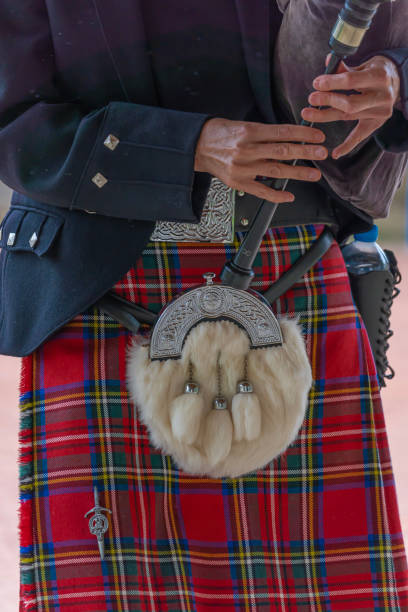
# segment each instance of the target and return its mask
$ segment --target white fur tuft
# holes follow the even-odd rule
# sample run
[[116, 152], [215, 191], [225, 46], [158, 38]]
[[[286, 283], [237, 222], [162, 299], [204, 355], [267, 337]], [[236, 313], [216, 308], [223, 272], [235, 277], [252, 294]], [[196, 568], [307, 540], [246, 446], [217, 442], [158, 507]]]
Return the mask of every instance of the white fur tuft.
[[230, 414], [228, 409], [212, 409], [207, 416], [204, 427], [203, 438], [203, 445], [207, 458], [211, 465], [215, 465], [226, 458], [230, 452], [233, 433], [233, 427]]
[[258, 396], [254, 393], [238, 393], [233, 396], [231, 410], [234, 429], [234, 440], [239, 441], [245, 440], [249, 441], [257, 439], [260, 435], [261, 431], [261, 421], [262, 421], [260, 404]]
[[197, 438], [204, 412], [204, 402], [201, 395], [192, 393], [185, 393], [177, 397], [170, 403], [169, 412], [172, 432], [175, 438], [180, 442], [187, 444], [193, 444]]

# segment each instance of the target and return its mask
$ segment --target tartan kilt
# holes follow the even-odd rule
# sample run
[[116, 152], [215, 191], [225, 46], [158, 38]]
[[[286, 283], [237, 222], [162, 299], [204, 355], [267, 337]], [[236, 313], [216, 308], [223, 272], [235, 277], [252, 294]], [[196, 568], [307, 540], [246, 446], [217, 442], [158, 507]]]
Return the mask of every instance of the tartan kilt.
[[[277, 315], [300, 315], [314, 379], [305, 419], [294, 443], [265, 467], [242, 477], [215, 479], [188, 474], [177, 468], [170, 457], [155, 449], [127, 394], [125, 375], [126, 350], [133, 335], [94, 307], [78, 316], [23, 361], [20, 409], [19, 459], [21, 572], [20, 611], [146, 611], [331, 610], [408, 610], [408, 573], [389, 447], [376, 375], [367, 335], [352, 299], [346, 269], [336, 242], [318, 263], [272, 306]], [[234, 245], [150, 243], [135, 266], [113, 288], [119, 294], [156, 312], [180, 291], [201, 283], [204, 271], [220, 272], [226, 256], [232, 255], [243, 236], [238, 233]], [[256, 259], [254, 288], [263, 291], [286, 270], [317, 238], [324, 226], [305, 226], [269, 229]], [[93, 487], [98, 487], [100, 505], [111, 510], [105, 535], [105, 558], [101, 561], [96, 537], [90, 533], [85, 513], [94, 506]]]

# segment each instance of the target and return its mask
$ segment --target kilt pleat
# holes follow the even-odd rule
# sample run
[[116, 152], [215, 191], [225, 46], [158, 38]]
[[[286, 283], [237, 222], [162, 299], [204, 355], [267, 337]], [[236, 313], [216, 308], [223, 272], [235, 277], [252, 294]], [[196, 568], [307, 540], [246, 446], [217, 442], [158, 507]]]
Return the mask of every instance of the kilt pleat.
[[[287, 451], [259, 470], [238, 478], [215, 479], [184, 473], [171, 458], [154, 447], [127, 394], [125, 373], [126, 353], [133, 334], [93, 307], [75, 318], [22, 362], [19, 447], [21, 611], [187, 611], [306, 610], [319, 611], [408, 610], [408, 573], [389, 446], [377, 379], [367, 335], [351, 296], [349, 282], [339, 246], [335, 243], [317, 265], [272, 306], [278, 316], [300, 316], [314, 378], [305, 419], [296, 439]], [[233, 245], [149, 243], [139, 261], [113, 288], [119, 294], [156, 312], [180, 291], [201, 283], [203, 272], [221, 270], [226, 255], [232, 255], [243, 236], [239, 233]], [[324, 228], [312, 225], [268, 230], [255, 263], [254, 289], [266, 290], [313, 242]], [[94, 505], [93, 489], [96, 485], [110, 526], [104, 536], [105, 558], [100, 557], [96, 537], [90, 533], [86, 514]]]

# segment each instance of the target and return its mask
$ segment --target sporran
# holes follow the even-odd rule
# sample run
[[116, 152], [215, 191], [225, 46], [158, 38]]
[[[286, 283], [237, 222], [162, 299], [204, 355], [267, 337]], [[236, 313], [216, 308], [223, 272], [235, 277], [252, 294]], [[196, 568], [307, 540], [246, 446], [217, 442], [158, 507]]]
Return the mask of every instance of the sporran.
[[151, 333], [150, 344], [144, 343], [142, 336], [136, 336], [128, 354], [127, 377], [130, 396], [139, 411], [140, 419], [148, 429], [152, 443], [164, 453], [171, 455], [177, 466], [186, 472], [214, 477], [237, 477], [261, 468], [285, 451], [297, 436], [305, 416], [308, 393], [312, 383], [311, 367], [307, 356], [300, 326], [296, 320], [276, 319], [267, 301], [253, 290], [241, 290], [212, 282], [213, 274], [206, 274], [207, 284], [185, 292], [166, 305]]

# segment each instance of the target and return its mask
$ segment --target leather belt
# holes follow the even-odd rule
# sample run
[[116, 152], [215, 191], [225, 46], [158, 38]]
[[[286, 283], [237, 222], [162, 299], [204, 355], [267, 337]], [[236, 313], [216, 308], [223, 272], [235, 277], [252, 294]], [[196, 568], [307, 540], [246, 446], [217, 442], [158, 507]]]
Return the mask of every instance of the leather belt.
[[[340, 225], [337, 212], [332, 200], [325, 190], [317, 183], [291, 181], [288, 190], [295, 195], [295, 201], [291, 203], [284, 203], [279, 205], [270, 225], [274, 227], [284, 227], [311, 224], [321, 224], [328, 225], [336, 235]], [[237, 192], [235, 208], [235, 220], [234, 227], [235, 231], [243, 231], [248, 230], [261, 202], [259, 198], [243, 192]]]
[[[234, 232], [249, 230], [253, 219], [263, 200], [247, 193], [233, 190], [213, 176], [199, 223], [191, 223], [160, 221], [156, 223], [154, 230], [151, 236], [151, 241], [178, 242], [234, 242]], [[332, 230], [336, 234], [340, 226], [332, 200], [325, 189], [320, 184], [301, 181], [291, 181], [290, 190], [295, 196], [295, 202], [279, 205], [271, 223], [272, 227], [312, 224], [322, 224], [330, 226]]]

